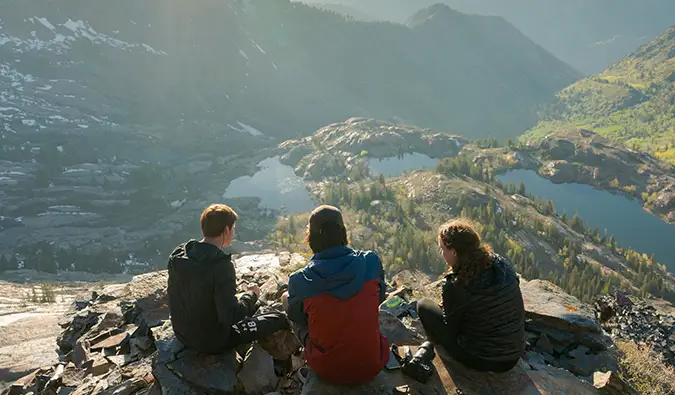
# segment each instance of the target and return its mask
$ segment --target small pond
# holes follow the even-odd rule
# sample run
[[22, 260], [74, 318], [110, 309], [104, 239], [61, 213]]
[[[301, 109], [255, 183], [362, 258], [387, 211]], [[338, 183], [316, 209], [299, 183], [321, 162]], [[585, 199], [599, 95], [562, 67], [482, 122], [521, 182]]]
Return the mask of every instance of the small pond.
[[675, 256], [672, 251], [672, 245], [675, 240], [675, 227], [666, 223], [656, 216], [645, 211], [638, 200], [631, 200], [625, 196], [613, 194], [607, 191], [595, 189], [588, 185], [570, 183], [556, 184], [545, 178], [538, 175], [534, 170], [512, 170], [498, 177], [504, 183], [520, 184], [521, 179], [525, 184], [527, 193], [553, 201], [556, 209], [559, 213], [566, 212], [569, 217], [578, 212], [586, 225], [600, 230], [601, 234], [606, 231], [608, 235], [614, 234], [617, 244], [623, 247], [630, 247], [640, 252], [650, 255], [654, 253], [657, 262], [666, 265], [670, 273], [675, 271]]
[[266, 159], [259, 163], [260, 170], [252, 176], [239, 177], [231, 182], [224, 194], [223, 198], [257, 197], [261, 199], [260, 207], [278, 210], [285, 214], [311, 211], [315, 205], [310, 197], [310, 193], [305, 187], [303, 179], [294, 174], [293, 167], [281, 164], [278, 157]]
[[386, 177], [396, 177], [400, 176], [406, 171], [411, 171], [417, 169], [428, 169], [435, 168], [438, 162], [438, 160], [423, 154], [417, 153], [410, 154], [405, 154], [401, 157], [379, 158], [373, 158], [368, 160], [368, 166], [372, 175], [375, 176], [382, 174]]

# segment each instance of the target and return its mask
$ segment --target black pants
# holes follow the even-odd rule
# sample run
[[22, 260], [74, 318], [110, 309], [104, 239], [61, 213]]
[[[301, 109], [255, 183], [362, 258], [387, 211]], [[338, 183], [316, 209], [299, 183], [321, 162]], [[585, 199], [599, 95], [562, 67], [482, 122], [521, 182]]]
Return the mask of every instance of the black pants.
[[472, 369], [479, 371], [505, 372], [511, 369], [516, 365], [518, 361], [497, 362], [484, 360], [470, 354], [461, 347], [458, 343], [456, 335], [451, 335], [457, 331], [452, 331], [447, 326], [444, 320], [442, 310], [439, 305], [430, 299], [425, 298], [417, 301], [417, 311], [429, 341], [444, 348], [454, 360]]
[[260, 314], [245, 318], [233, 325], [229, 335], [228, 344], [228, 349], [234, 349], [238, 346], [250, 343], [254, 341], [261, 340], [271, 335], [280, 330], [290, 329], [289, 321], [284, 313], [271, 312], [270, 313]]

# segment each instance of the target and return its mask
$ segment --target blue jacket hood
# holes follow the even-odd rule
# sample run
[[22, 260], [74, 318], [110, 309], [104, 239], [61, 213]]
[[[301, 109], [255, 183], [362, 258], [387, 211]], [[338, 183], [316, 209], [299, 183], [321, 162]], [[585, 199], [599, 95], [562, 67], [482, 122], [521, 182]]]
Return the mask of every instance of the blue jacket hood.
[[383, 282], [383, 271], [381, 261], [375, 253], [368, 251], [356, 251], [344, 246], [330, 248], [312, 256], [311, 260], [308, 266], [292, 275], [289, 281], [289, 292], [301, 294], [303, 298], [309, 298], [323, 293], [327, 293], [339, 299], [348, 299], [358, 294], [366, 281], [378, 279]]

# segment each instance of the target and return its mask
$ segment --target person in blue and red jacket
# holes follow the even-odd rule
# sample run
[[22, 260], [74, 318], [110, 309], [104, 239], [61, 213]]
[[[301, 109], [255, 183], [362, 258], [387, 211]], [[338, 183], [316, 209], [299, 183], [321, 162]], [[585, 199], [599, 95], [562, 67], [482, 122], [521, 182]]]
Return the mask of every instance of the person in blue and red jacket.
[[290, 276], [289, 280], [287, 313], [298, 337], [305, 346], [305, 357], [310, 368], [323, 380], [337, 384], [360, 384], [369, 382], [384, 368], [389, 358], [389, 347], [387, 339], [379, 331], [379, 305], [384, 300], [386, 288], [381, 260], [374, 252], [357, 251], [348, 247], [347, 233], [340, 210], [334, 207], [323, 205], [312, 211], [309, 221], [306, 240], [314, 254], [306, 267]]

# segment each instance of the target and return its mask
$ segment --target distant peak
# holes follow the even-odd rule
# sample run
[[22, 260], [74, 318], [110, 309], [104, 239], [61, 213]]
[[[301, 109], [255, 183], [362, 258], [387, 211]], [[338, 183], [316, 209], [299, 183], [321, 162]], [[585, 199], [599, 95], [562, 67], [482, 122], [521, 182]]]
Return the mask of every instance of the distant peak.
[[465, 16], [465, 14], [453, 9], [446, 4], [438, 3], [415, 13], [406, 23], [411, 28], [424, 24], [432, 20], [450, 20]]

